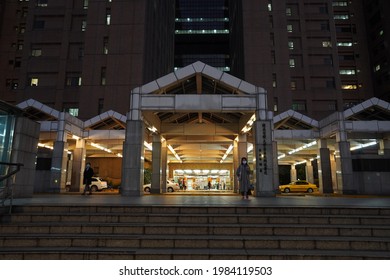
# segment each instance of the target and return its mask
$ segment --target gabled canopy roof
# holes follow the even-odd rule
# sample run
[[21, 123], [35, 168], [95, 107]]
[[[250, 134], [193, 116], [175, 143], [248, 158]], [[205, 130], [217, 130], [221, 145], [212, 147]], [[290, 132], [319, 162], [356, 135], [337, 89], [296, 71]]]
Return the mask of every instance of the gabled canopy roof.
[[344, 111], [344, 117], [346, 120], [359, 121], [359, 120], [364, 121], [373, 120], [382, 121], [386, 121], [390, 120], [390, 103], [387, 102], [374, 97], [359, 104], [351, 108]]
[[59, 118], [60, 112], [40, 102], [33, 99], [29, 99], [25, 101], [18, 104], [17, 107], [23, 110], [27, 116], [28, 117], [33, 120], [38, 121], [49, 121], [58, 120]]
[[319, 126], [318, 121], [315, 120], [311, 118], [293, 110], [289, 110], [287, 111], [282, 113], [274, 117], [273, 122], [274, 120], [274, 127], [275, 129], [286, 130], [296, 130], [317, 129]]
[[134, 91], [142, 93], [167, 94], [192, 94], [196, 93], [201, 94], [247, 94], [262, 93], [266, 92], [263, 88], [257, 87], [247, 82], [208, 65], [202, 62], [198, 61], [149, 83], [133, 90]]
[[126, 127], [126, 116], [123, 115], [112, 110], [109, 110], [84, 122], [84, 128], [86, 129], [99, 130], [97, 129], [106, 130], [124, 130]]

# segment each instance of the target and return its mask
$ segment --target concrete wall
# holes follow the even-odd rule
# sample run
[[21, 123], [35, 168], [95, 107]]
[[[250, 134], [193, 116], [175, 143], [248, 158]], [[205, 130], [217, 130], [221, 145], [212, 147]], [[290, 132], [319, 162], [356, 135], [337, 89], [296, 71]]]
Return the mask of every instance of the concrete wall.
[[40, 193], [49, 192], [50, 188], [50, 177], [51, 175], [50, 170], [36, 170], [34, 184], [34, 193]]
[[374, 195], [390, 195], [390, 172], [354, 172], [353, 175], [354, 181], [354, 185], [358, 189], [359, 194]]

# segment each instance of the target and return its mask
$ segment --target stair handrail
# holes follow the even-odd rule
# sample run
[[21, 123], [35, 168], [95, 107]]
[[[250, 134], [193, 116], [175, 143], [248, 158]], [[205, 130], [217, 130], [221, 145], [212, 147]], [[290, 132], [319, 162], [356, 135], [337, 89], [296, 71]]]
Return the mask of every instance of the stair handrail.
[[[9, 208], [9, 213], [10, 215], [12, 210], [13, 194], [13, 184], [10, 185], [8, 181], [7, 182], [4, 186], [0, 186], [0, 205], [1, 207], [5, 207], [5, 203], [8, 199], [10, 201]], [[5, 180], [13, 176], [20, 171], [21, 167], [25, 165], [21, 163], [0, 162], [0, 165], [8, 165], [6, 166], [11, 167], [15, 166], [17, 168], [9, 172], [10, 168], [8, 168], [8, 170], [7, 174], [0, 176], [0, 183]]]

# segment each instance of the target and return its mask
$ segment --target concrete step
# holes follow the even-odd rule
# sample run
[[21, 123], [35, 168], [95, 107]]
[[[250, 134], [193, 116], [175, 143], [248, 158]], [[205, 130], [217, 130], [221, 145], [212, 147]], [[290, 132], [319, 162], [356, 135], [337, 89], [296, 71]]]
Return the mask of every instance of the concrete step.
[[178, 224], [174, 223], [167, 223], [163, 224], [159, 223], [91, 223], [69, 222], [39, 222], [33, 223], [3, 224], [0, 228], [0, 236], [10, 236], [24, 234], [107, 234], [115, 235], [118, 234], [178, 234], [195, 235], [199, 234], [234, 235], [288, 235], [311, 236], [356, 236], [379, 237], [390, 237], [390, 226], [386, 225], [356, 225], [334, 224], [240, 224], [222, 224], [202, 223], [198, 224], [190, 223], [189, 224], [183, 223]]
[[[42, 222], [80, 222], [105, 223], [110, 222], [127, 223], [131, 222], [146, 223], [190, 223], [235, 224], [246, 224], [250, 223], [257, 224], [332, 224], [367, 225], [390, 225], [390, 215], [383, 215], [379, 216], [373, 215], [338, 215], [332, 214], [322, 215], [304, 214], [300, 215], [284, 214], [215, 214], [149, 214], [125, 213], [111, 214], [113, 213], [53, 213], [53, 212], [42, 214], [44, 213], [34, 212], [32, 213], [21, 213], [13, 214], [8, 220], [8, 222], [27, 222], [31, 223]], [[7, 222], [4, 218], [3, 223]]]
[[122, 235], [84, 234], [80, 235], [65, 234], [59, 234], [43, 235], [37, 234], [35, 235], [21, 235], [13, 237], [0, 237], [0, 253], [9, 248], [21, 247], [25, 248], [29, 247], [34, 248], [59, 247], [70, 248], [75, 247], [98, 248], [114, 248], [118, 247], [132, 249], [146, 248], [183, 249], [215, 249], [219, 248], [224, 249], [263, 249], [286, 250], [342, 250], [346, 251], [361, 250], [369, 251], [386, 252], [390, 255], [390, 238], [370, 237], [355, 237], [323, 236], [263, 236], [243, 235], [239, 236], [201, 235], [191, 236], [189, 239], [187, 235], [132, 235], [128, 234]]
[[390, 208], [357, 208], [335, 207], [324, 207], [320, 208], [316, 207], [250, 207], [243, 206], [229, 207], [208, 206], [200, 207], [187, 206], [189, 207], [177, 206], [113, 206], [85, 206], [87, 205], [80, 206], [76, 205], [72, 206], [52, 205], [43, 206], [35, 205], [27, 205], [25, 206], [13, 206], [12, 210], [14, 214], [19, 213], [43, 213], [47, 214], [52, 213], [59, 213], [63, 214], [68, 213], [86, 213], [90, 214], [97, 213], [109, 213], [118, 214], [122, 213], [157, 214], [236, 214], [266, 214], [289, 215], [301, 215], [305, 214], [314, 215], [329, 215], [382, 216], [390, 216]]
[[126, 248], [96, 248], [74, 247], [70, 248], [56, 247], [48, 248], [13, 248], [5, 249], [0, 252], [0, 260], [104, 260], [175, 260], [200, 260], [204, 259], [211, 260], [275, 260], [388, 260], [390, 256], [388, 252], [383, 252], [360, 250], [351, 251], [339, 250], [310, 250], [306, 249], [294, 250], [252, 249], [223, 249], [219, 248], [215, 249], [167, 249], [155, 248], [151, 249], [147, 248], [136, 249]]
[[15, 206], [12, 216], [3, 215], [0, 228], [0, 258], [13, 259], [175, 259], [195, 258], [200, 259], [328, 259], [388, 259], [390, 255], [390, 209], [371, 208], [367, 209], [355, 209], [339, 207], [333, 208], [275, 207], [217, 207], [113, 206], [46, 206]]

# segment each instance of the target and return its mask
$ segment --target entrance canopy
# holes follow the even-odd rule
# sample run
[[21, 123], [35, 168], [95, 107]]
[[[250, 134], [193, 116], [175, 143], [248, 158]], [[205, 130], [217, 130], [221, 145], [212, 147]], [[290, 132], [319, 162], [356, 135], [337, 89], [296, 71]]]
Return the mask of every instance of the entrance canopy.
[[[131, 109], [131, 120], [143, 119], [150, 134], [145, 141], [151, 142], [150, 136], [157, 133], [162, 136], [177, 154], [168, 160], [175, 162], [220, 162], [235, 139], [246, 127], [253, 117], [259, 103], [264, 110], [266, 106], [266, 97], [264, 89], [250, 84], [242, 80], [214, 68], [201, 62], [196, 62], [138, 88], [132, 90]], [[233, 161], [229, 154], [229, 158], [224, 160]]]

